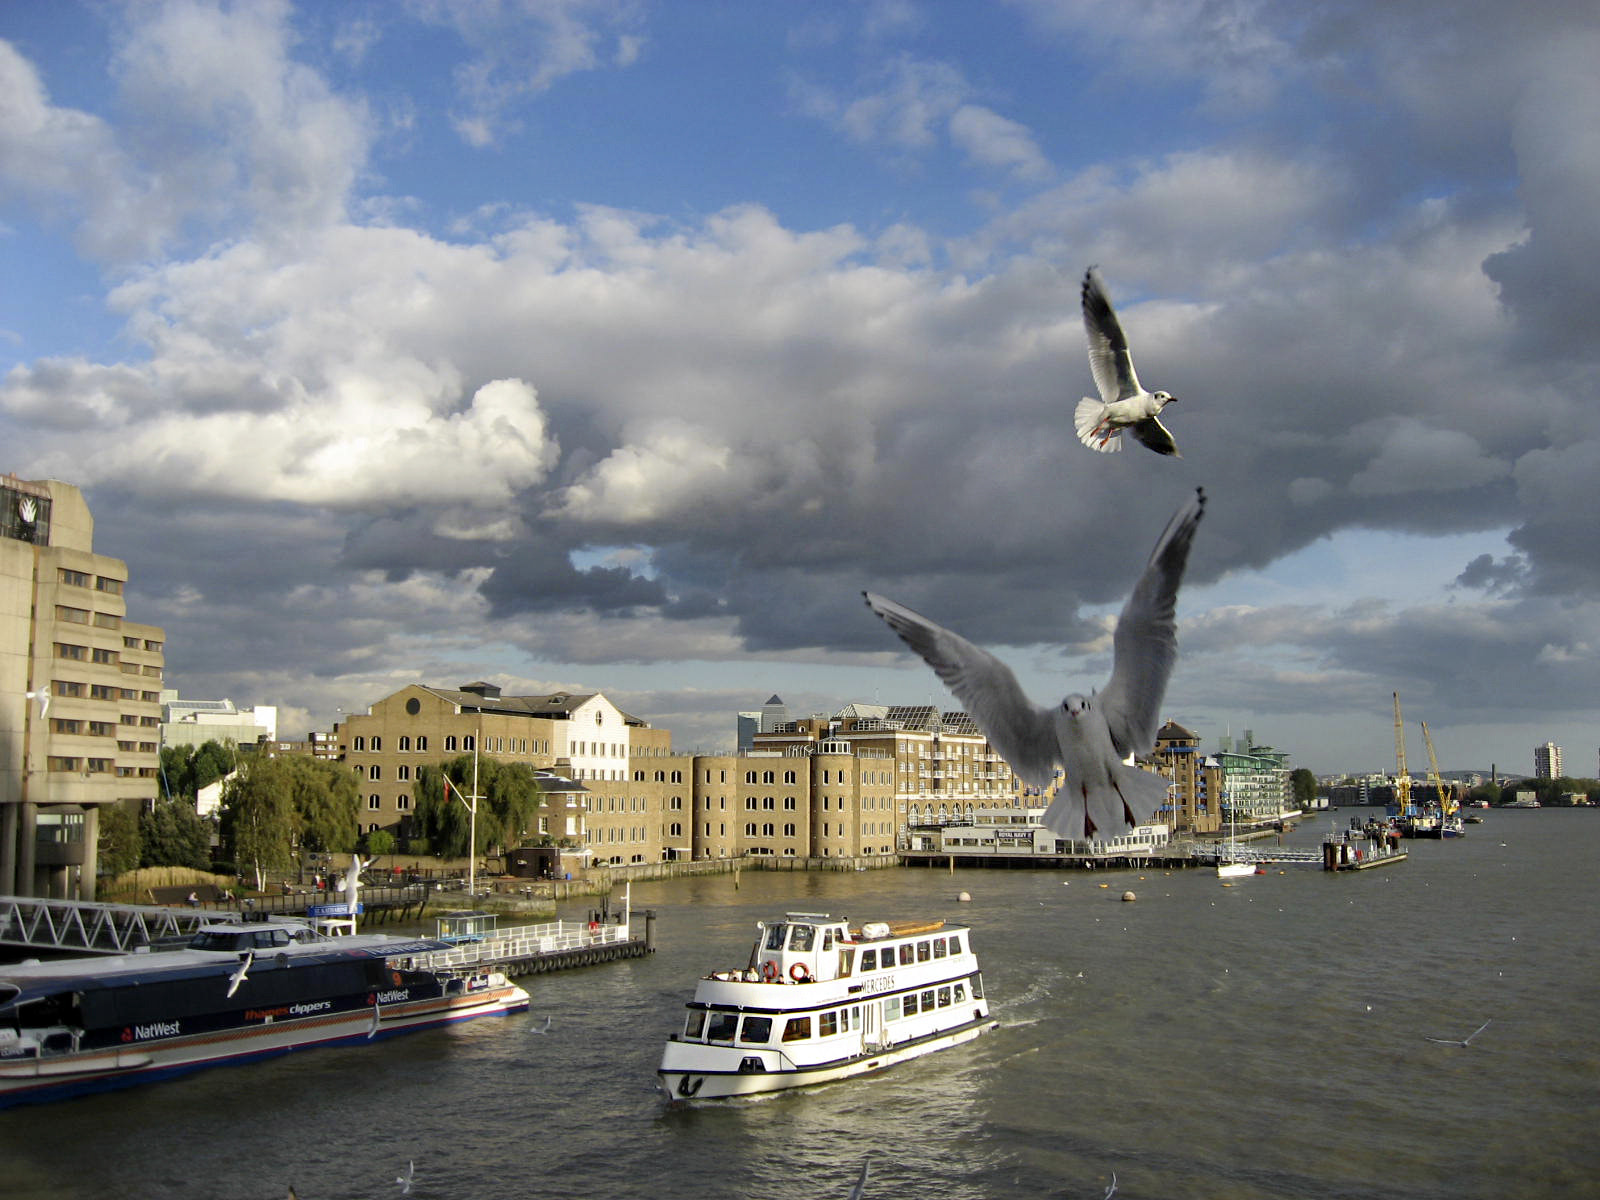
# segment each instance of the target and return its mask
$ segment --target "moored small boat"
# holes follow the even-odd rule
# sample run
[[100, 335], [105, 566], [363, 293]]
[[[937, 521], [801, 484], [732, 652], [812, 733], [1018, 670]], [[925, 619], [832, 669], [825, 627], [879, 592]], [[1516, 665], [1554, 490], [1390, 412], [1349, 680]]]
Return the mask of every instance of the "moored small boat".
[[788, 913], [783, 919], [758, 922], [758, 936], [746, 968], [714, 972], [698, 981], [682, 1030], [669, 1038], [657, 1074], [669, 1098], [685, 1101], [757, 1094], [852, 1077], [969, 1041], [994, 1028], [968, 928], [939, 921], [864, 924], [858, 928], [826, 914]]

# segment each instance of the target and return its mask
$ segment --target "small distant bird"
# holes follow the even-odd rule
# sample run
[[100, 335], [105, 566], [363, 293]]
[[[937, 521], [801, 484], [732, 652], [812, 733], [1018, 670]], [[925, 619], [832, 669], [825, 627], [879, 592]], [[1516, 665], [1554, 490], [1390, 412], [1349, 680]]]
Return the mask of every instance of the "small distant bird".
[[1464, 1039], [1448, 1039], [1432, 1037], [1427, 1037], [1426, 1040], [1440, 1044], [1452, 1045], [1466, 1047], [1485, 1029], [1493, 1022], [1491, 1018]]
[[531, 1032], [542, 1035], [548, 1034], [552, 1024], [552, 1017], [547, 1015], [542, 1026], [531, 1027]]
[[409, 1161], [405, 1173], [397, 1177], [395, 1182], [400, 1186], [401, 1194], [409, 1194], [411, 1189], [414, 1178], [414, 1161]]
[[1206, 496], [1200, 489], [1170, 520], [1116, 623], [1113, 674], [1104, 689], [1088, 697], [1073, 693], [1052, 709], [1035, 706], [1024, 693], [1012, 671], [996, 657], [915, 612], [872, 593], [864, 593], [868, 605], [933, 668], [1017, 775], [1028, 784], [1043, 789], [1055, 782], [1055, 765], [1064, 766], [1066, 777], [1044, 817], [1043, 824], [1064, 838], [1090, 840], [1098, 833], [1109, 837], [1150, 817], [1167, 798], [1166, 780], [1124, 761], [1136, 753], [1149, 753], [1154, 746], [1160, 707], [1176, 657], [1175, 602]]
[[1127, 340], [1101, 282], [1097, 269], [1092, 266], [1086, 273], [1081, 290], [1083, 315], [1087, 336], [1090, 365], [1101, 399], [1082, 398], [1075, 409], [1074, 419], [1076, 432], [1083, 444], [1103, 453], [1121, 450], [1120, 432], [1125, 429], [1155, 453], [1181, 458], [1171, 433], [1161, 423], [1157, 414], [1176, 398], [1165, 391], [1146, 391], [1137, 378]]
[[864, 1159], [858, 1178], [848, 1195], [848, 1200], [862, 1200], [868, 1180], [870, 1159]]
[[1117, 1189], [1117, 1181], [1115, 1172], [1113, 1170], [1110, 1183], [1107, 1187], [1102, 1200], [1112, 1200], [1116, 1193]]
[[380, 1024], [381, 1005], [375, 1001], [373, 1007], [366, 1036], [367, 1040], [371, 1040], [379, 1030]]
[[240, 962], [238, 967], [230, 974], [228, 987], [226, 995], [230, 998], [234, 995], [239, 987], [248, 977], [248, 968], [253, 964], [253, 953], [247, 952]]

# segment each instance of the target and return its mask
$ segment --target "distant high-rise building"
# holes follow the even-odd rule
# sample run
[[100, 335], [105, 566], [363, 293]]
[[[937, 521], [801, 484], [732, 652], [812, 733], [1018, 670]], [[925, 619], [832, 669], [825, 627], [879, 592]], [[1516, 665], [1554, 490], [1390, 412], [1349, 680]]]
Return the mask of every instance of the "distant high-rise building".
[[742, 753], [747, 752], [753, 744], [754, 736], [762, 730], [762, 712], [758, 710], [742, 711], [737, 713], [736, 742], [738, 750]]
[[787, 723], [789, 719], [786, 706], [779, 696], [774, 693], [763, 706], [761, 713], [760, 732], [773, 732], [780, 726]]
[[1535, 777], [1541, 779], [1553, 779], [1563, 776], [1562, 749], [1550, 741], [1534, 748]]
[[118, 803], [136, 809], [157, 799], [165, 634], [160, 628], [129, 621], [124, 598], [129, 573], [124, 561], [93, 552], [94, 521], [79, 488], [53, 480], [31, 481], [0, 475], [0, 893], [94, 900], [100, 810]]

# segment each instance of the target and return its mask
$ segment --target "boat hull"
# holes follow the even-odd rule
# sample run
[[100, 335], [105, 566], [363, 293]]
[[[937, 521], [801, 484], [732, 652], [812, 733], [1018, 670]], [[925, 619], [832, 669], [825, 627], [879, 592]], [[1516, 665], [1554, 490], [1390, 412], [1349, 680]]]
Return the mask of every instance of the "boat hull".
[[234, 1065], [320, 1046], [357, 1044], [485, 1016], [502, 1015], [529, 1007], [529, 994], [514, 984], [507, 984], [410, 1003], [287, 1020], [142, 1043], [135, 1047], [118, 1047], [0, 1059], [0, 1108], [137, 1085], [217, 1066]]
[[[670, 1044], [658, 1073], [659, 1084], [670, 1100], [683, 1102], [752, 1096], [833, 1082], [882, 1070], [894, 1065], [972, 1041], [999, 1025], [995, 1019], [986, 1017], [959, 1027], [897, 1045], [877, 1048], [845, 1059], [809, 1065], [794, 1063], [781, 1054], [751, 1054], [745, 1049], [726, 1048], [726, 1055], [707, 1058], [705, 1046], [683, 1044], [684, 1055], [674, 1055], [677, 1044]], [[740, 1069], [740, 1064], [759, 1057], [775, 1064], [760, 1070]], [[717, 1065], [718, 1058], [726, 1058], [727, 1065]]]

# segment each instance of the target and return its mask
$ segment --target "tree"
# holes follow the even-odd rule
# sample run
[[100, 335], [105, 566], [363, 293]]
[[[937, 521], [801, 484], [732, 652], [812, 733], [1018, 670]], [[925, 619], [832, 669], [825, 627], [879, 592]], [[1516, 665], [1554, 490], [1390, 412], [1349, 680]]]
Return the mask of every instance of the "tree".
[[291, 863], [291, 850], [299, 832], [299, 822], [294, 803], [292, 769], [286, 766], [288, 759], [256, 758], [225, 783], [222, 801], [222, 834], [238, 865], [253, 868], [257, 890], [264, 888], [266, 871], [286, 869]]
[[394, 853], [396, 838], [388, 830], [380, 828], [368, 832], [365, 836], [366, 852], [370, 857], [377, 859]]
[[349, 853], [355, 849], [359, 833], [358, 822], [360, 795], [356, 779], [350, 770], [337, 764], [302, 756], [287, 756], [273, 761], [285, 763], [290, 774], [293, 802], [299, 822], [300, 842], [306, 849], [331, 853]]
[[[476, 820], [476, 852], [482, 854], [492, 845], [509, 846], [518, 843], [533, 829], [542, 794], [534, 769], [526, 763], [507, 763], [480, 756], [477, 762], [477, 785], [480, 796]], [[424, 765], [418, 768], [414, 814], [417, 836], [426, 839], [440, 857], [466, 856], [471, 816], [464, 802], [455, 798], [455, 792], [471, 793], [474, 768], [472, 755], [463, 755], [441, 765]], [[447, 801], [440, 775], [448, 775], [453, 787], [451, 796]]]
[[1313, 807], [1317, 796], [1317, 783], [1314, 775], [1307, 767], [1297, 767], [1291, 772], [1290, 779], [1292, 794], [1296, 806], [1304, 811]]
[[212, 824], [197, 814], [191, 801], [174, 799], [160, 801], [148, 812], [140, 813], [139, 824], [141, 841], [140, 866], [182, 866], [202, 870], [210, 869], [211, 860]]
[[134, 869], [140, 865], [140, 838], [139, 819], [129, 808], [121, 804], [107, 804], [98, 809], [97, 856], [97, 873], [101, 875], [117, 875]]

